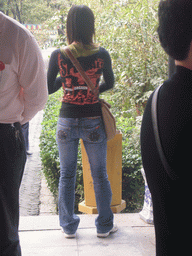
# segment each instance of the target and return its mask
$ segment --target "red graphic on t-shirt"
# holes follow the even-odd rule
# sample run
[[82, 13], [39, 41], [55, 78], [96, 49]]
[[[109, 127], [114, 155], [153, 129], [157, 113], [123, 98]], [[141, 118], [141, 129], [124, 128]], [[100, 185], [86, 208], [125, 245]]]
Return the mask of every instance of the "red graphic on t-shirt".
[[0, 62], [0, 71], [3, 71], [5, 69], [5, 65], [1, 60]]
[[[68, 63], [62, 58], [61, 54], [59, 54], [58, 57], [58, 62], [60, 70], [60, 75], [62, 79], [62, 83], [64, 91], [63, 102], [68, 103], [80, 105], [90, 104], [94, 104], [98, 102], [98, 100], [91, 91], [81, 76], [73, 65]], [[99, 58], [95, 59], [97, 60], [93, 59], [93, 60], [89, 65], [89, 69], [84, 71], [86, 72], [86, 73], [90, 78], [92, 82], [95, 86], [97, 88], [99, 88], [99, 81], [102, 73], [102, 69], [104, 64], [103, 60]]]

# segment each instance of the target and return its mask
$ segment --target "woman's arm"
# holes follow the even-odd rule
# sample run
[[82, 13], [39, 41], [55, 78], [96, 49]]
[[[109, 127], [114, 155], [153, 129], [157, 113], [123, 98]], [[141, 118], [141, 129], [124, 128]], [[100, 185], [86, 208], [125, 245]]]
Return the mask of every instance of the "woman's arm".
[[104, 51], [105, 56], [104, 61], [104, 67], [103, 72], [104, 82], [102, 83], [101, 84], [99, 88], [99, 92], [101, 93], [108, 90], [113, 88], [115, 80], [114, 78], [114, 74], [113, 74], [111, 58], [109, 54], [105, 49]]
[[47, 76], [48, 90], [49, 94], [51, 94], [55, 92], [60, 89], [62, 85], [61, 81], [61, 77], [57, 77], [58, 73], [59, 73], [58, 58], [58, 54], [60, 50], [55, 50], [51, 55], [49, 63], [48, 71]]

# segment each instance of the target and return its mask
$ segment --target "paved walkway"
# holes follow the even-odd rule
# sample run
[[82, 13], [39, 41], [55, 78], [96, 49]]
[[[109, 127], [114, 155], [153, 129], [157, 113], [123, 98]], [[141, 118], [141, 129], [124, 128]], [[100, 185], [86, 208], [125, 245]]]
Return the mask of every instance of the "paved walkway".
[[27, 161], [26, 163], [23, 177], [20, 190], [20, 216], [48, 215], [49, 214], [51, 215], [56, 213], [56, 208], [53, 197], [51, 193], [47, 187], [47, 184], [44, 176], [42, 170], [40, 155], [39, 143], [40, 143], [41, 123], [43, 119], [43, 111], [40, 111], [30, 122], [29, 132], [30, 152], [32, 152], [32, 155], [27, 157]]
[[22, 256], [97, 256], [155, 256], [155, 244], [154, 229], [153, 225], [146, 224], [145, 222], [140, 219], [139, 214], [115, 214], [115, 223], [118, 225], [119, 229], [116, 233], [112, 234], [106, 239], [97, 238], [94, 223], [96, 215], [79, 215], [81, 220], [79, 228], [77, 232], [77, 237], [74, 239], [66, 239], [60, 229], [57, 215], [51, 216], [20, 217], [20, 237], [22, 252]]
[[43, 117], [43, 111], [41, 111], [30, 121], [29, 128], [29, 141], [30, 147], [29, 151], [32, 152], [32, 155], [27, 157], [27, 161], [25, 167], [24, 173], [20, 189], [20, 215], [22, 216], [35, 215], [39, 215], [40, 211], [40, 200], [41, 178], [41, 161], [40, 157], [39, 142], [40, 144], [39, 138], [41, 131], [41, 124]]

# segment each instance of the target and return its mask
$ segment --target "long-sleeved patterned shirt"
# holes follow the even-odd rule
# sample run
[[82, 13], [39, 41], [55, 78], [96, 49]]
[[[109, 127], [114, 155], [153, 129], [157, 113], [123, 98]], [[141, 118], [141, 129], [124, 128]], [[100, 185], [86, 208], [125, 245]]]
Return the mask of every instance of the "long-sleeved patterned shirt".
[[[65, 53], [63, 49], [58, 49], [53, 52], [51, 56], [49, 65], [48, 74], [48, 89], [50, 94], [55, 92], [62, 86], [64, 91], [64, 95], [62, 100], [62, 104], [60, 112], [60, 117], [75, 118], [85, 117], [100, 116], [101, 114], [101, 110], [100, 105], [97, 98], [93, 94], [83, 79]], [[100, 47], [91, 46], [87, 46], [85, 50], [81, 44], [73, 44], [69, 46], [75, 57], [77, 58], [84, 70], [100, 93], [105, 91], [113, 87], [114, 83], [114, 77], [111, 63], [111, 59], [108, 53], [104, 48]], [[100, 84], [100, 78], [103, 73], [104, 82]], [[59, 77], [56, 76], [60, 73]]]

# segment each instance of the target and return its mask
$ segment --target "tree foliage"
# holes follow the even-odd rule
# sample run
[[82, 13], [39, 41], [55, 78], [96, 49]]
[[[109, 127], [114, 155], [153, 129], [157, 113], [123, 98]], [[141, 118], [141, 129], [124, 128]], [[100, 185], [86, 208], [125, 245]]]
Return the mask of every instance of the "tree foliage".
[[57, 5], [54, 1], [50, 0], [32, 0], [34, 1], [26, 0], [0, 0], [0, 10], [4, 12], [7, 15], [12, 17], [17, 20], [22, 24], [27, 23], [36, 24], [40, 24], [45, 21], [52, 17], [59, 6], [59, 1]]

